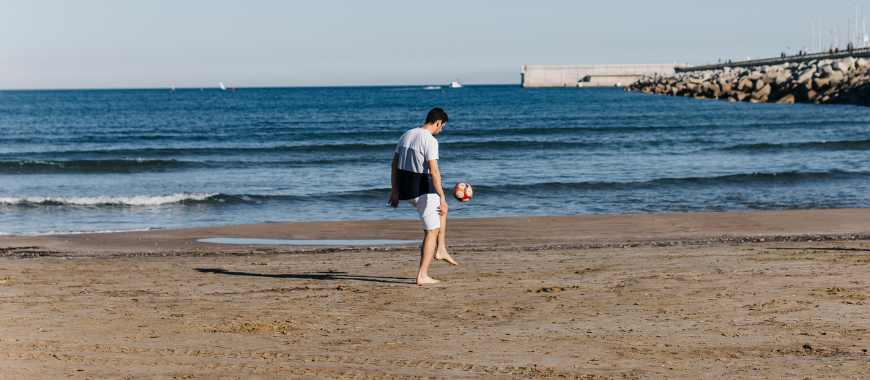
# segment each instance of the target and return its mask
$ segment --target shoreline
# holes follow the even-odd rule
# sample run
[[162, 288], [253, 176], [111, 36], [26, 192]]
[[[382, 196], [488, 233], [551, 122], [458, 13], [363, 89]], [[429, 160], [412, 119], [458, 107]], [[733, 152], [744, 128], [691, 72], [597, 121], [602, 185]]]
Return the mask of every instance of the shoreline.
[[[803, 240], [864, 240], [870, 235], [870, 209], [813, 209], [807, 210], [589, 215], [479, 218], [453, 219], [448, 223], [448, 235], [451, 246], [483, 249], [512, 246], [533, 247], [572, 247], [576, 248], [611, 247], [625, 245], [669, 245], [735, 242]], [[36, 255], [103, 256], [107, 255], [192, 254], [225, 253], [254, 249], [287, 252], [407, 248], [407, 245], [389, 247], [345, 246], [332, 247], [229, 245], [197, 242], [198, 239], [221, 237], [302, 240], [419, 240], [421, 234], [418, 220], [371, 220], [367, 221], [350, 221], [254, 224], [140, 231], [46, 235], [0, 235], [0, 249], [4, 249], [7, 255], [19, 246]]]

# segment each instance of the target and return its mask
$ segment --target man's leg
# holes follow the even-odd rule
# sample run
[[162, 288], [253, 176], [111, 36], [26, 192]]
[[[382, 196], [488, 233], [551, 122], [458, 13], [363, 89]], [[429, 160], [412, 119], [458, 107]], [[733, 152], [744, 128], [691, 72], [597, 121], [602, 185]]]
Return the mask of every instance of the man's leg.
[[426, 230], [424, 236], [420, 265], [416, 281], [417, 285], [433, 284], [441, 282], [431, 278], [428, 274], [429, 267], [434, 257], [437, 246], [437, 242], [439, 231], [439, 229], [434, 229], [432, 230]]
[[449, 254], [447, 250], [446, 235], [447, 214], [441, 214], [440, 217], [440, 230], [438, 234], [437, 244], [437, 248], [435, 256], [436, 259], [445, 261], [452, 265], [459, 265]]

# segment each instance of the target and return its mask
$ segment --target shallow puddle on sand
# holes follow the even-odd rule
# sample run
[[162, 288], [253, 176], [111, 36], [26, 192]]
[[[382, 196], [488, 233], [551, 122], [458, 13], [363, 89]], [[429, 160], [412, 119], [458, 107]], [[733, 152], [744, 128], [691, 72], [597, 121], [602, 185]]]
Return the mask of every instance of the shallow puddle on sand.
[[216, 244], [239, 245], [265, 245], [288, 246], [375, 246], [398, 245], [417, 245], [421, 242], [413, 240], [380, 240], [376, 239], [372, 240], [295, 240], [273, 239], [245, 238], [214, 237], [212, 238], [198, 239], [196, 242]]

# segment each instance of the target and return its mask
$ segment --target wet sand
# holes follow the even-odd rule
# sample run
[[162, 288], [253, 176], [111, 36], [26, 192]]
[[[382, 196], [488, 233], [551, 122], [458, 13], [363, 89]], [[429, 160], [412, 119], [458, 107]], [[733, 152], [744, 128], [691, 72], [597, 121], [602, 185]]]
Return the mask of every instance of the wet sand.
[[397, 221], [258, 225], [117, 234], [0, 238], [0, 378], [158, 378], [162, 379], [263, 378], [787, 378], [864, 378], [870, 368], [870, 210], [813, 210], [809, 211], [482, 219], [453, 221], [449, 227], [453, 252], [463, 265], [457, 268], [435, 263], [431, 274], [447, 283], [423, 289], [412, 284], [418, 256], [416, 247], [246, 247], [196, 243], [196, 239], [212, 237], [295, 239], [418, 239], [418, 223]]

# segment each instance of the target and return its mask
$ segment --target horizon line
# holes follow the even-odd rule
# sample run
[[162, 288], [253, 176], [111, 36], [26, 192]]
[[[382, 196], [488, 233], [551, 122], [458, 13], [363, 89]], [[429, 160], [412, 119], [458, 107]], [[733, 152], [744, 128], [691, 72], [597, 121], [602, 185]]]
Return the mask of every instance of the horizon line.
[[[338, 88], [373, 88], [404, 87], [415, 87], [436, 86], [444, 88], [449, 87], [449, 83], [445, 84], [420, 83], [418, 84], [359, 84], [337, 85], [277, 85], [255, 86], [226, 86], [228, 90], [231, 89], [297, 89]], [[38, 88], [0, 88], [0, 92], [31, 91], [100, 91], [123, 90], [172, 90], [172, 86], [156, 86], [152, 87], [78, 87]], [[521, 83], [509, 82], [502, 83], [463, 83], [463, 87], [505, 86], [521, 86]], [[222, 91], [218, 85], [204, 87], [202, 86], [191, 86], [173, 87], [177, 90], [215, 90]]]

